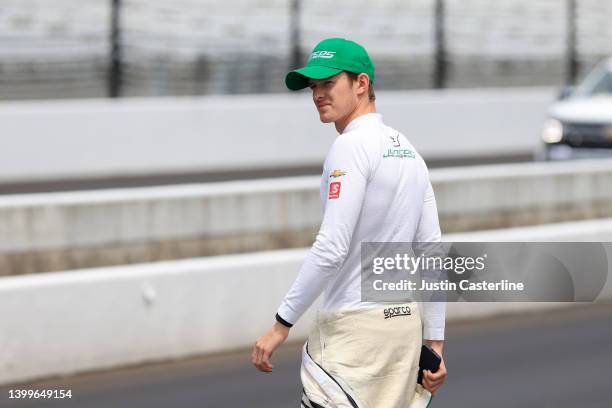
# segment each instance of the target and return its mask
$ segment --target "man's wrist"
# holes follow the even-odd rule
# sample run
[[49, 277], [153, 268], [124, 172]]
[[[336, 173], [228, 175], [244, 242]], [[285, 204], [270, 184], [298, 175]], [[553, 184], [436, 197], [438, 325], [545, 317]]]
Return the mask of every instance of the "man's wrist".
[[287, 337], [289, 334], [290, 330], [291, 329], [283, 325], [278, 322], [275, 322], [272, 327], [272, 330], [277, 333], [282, 335], [283, 337]]
[[444, 345], [444, 340], [425, 340], [425, 343], [431, 347], [433, 349], [440, 354], [442, 354]]

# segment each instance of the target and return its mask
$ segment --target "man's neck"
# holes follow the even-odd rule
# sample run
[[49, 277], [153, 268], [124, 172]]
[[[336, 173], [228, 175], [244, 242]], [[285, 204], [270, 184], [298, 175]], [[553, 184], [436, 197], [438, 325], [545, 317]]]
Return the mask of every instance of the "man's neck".
[[334, 123], [337, 131], [341, 135], [350, 122], [359, 117], [371, 113], [376, 113], [376, 108], [375, 103], [368, 100], [366, 104], [358, 104], [352, 112], [343, 118], [338, 120]]

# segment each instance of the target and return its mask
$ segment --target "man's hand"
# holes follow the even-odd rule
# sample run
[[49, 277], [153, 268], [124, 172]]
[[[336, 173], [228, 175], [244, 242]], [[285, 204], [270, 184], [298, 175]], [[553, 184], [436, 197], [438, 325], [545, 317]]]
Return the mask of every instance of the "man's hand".
[[429, 370], [424, 370], [423, 381], [423, 386], [434, 396], [438, 390], [445, 381], [447, 375], [447, 371], [445, 365], [443, 357], [443, 341], [426, 340], [425, 343], [428, 345], [442, 357], [441, 363], [437, 372], [433, 373]]
[[270, 359], [276, 348], [282, 344], [287, 339], [289, 332], [289, 328], [277, 322], [276, 322], [268, 332], [257, 340], [252, 352], [252, 362], [259, 371], [266, 372], [272, 372], [274, 366], [270, 363]]

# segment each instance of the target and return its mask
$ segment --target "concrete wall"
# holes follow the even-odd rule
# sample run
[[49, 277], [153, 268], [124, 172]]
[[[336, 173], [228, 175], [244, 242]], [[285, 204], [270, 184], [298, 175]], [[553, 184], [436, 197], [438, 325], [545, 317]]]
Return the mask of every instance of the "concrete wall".
[[[0, 275], [6, 275], [124, 264], [293, 247], [309, 246], [313, 241], [321, 219], [318, 177], [291, 178], [162, 187], [6, 196], [0, 196]], [[605, 160], [487, 166], [431, 170], [431, 177], [435, 192], [443, 231], [450, 232], [506, 227], [602, 217], [612, 217], [612, 162]]]
[[[100, 100], [82, 100], [66, 102], [0, 102], [0, 183], [162, 174], [185, 172], [206, 172], [313, 165], [320, 166], [336, 134], [332, 125], [321, 125], [308, 94], [297, 94], [187, 98]], [[551, 89], [493, 89], [483, 90], [400, 92], [379, 92], [378, 107], [388, 123], [404, 133], [426, 158], [439, 158], [531, 152], [538, 146], [540, 131], [554, 93]]]
[[[276, 252], [131, 266], [4, 278], [0, 279], [0, 309], [8, 311], [0, 321], [0, 383], [16, 382], [47, 375], [110, 367], [147, 361], [182, 357], [188, 355], [241, 348], [253, 343], [265, 326], [273, 322], [277, 298], [269, 295], [283, 292], [290, 284], [299, 259], [303, 256], [303, 249]], [[295, 327], [294, 338], [304, 338], [310, 318], [306, 317], [303, 322]]]
[[[0, 310], [7, 311], [0, 320], [0, 383], [13, 383], [47, 376], [71, 373], [250, 347], [258, 336], [262, 335], [273, 321], [274, 312], [293, 280], [306, 253], [306, 249], [288, 250], [55, 273], [0, 278]], [[444, 236], [447, 241], [494, 241], [498, 240], [543, 241], [571, 241], [612, 240], [612, 219], [601, 220]], [[568, 305], [555, 303], [455, 303], [448, 305], [448, 319], [471, 319], [495, 314], [537, 310]], [[312, 307], [292, 331], [291, 340], [301, 340], [306, 336], [314, 311]], [[612, 283], [609, 278], [600, 300], [612, 299]]]

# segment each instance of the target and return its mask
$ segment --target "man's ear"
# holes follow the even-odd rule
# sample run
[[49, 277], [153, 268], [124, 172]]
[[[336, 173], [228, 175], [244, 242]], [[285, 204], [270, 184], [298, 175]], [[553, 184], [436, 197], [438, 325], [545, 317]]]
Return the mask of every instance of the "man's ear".
[[363, 92], [366, 93], [368, 92], [369, 78], [367, 74], [364, 73], [360, 73], [358, 77], [358, 83], [360, 88], [363, 88]]

